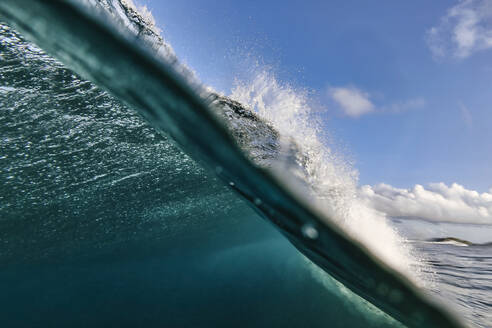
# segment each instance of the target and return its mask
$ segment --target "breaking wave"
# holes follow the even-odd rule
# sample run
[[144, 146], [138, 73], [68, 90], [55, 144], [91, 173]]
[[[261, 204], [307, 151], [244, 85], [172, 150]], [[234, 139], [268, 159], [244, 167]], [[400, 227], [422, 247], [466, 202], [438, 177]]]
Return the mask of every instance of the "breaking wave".
[[249, 79], [237, 81], [229, 96], [220, 95], [214, 92], [212, 87], [202, 85], [194, 71], [180, 62], [171, 45], [165, 41], [150, 12], [146, 7], [136, 5], [130, 0], [82, 0], [87, 4], [110, 14], [118, 25], [123, 26], [142, 42], [152, 49], [191, 84], [207, 102], [211, 103], [245, 153], [258, 165], [269, 168], [287, 184], [293, 185], [297, 195], [316, 208], [333, 222], [369, 248], [374, 254], [397, 270], [404, 273], [414, 281], [419, 282], [419, 268], [422, 264], [411, 247], [397, 231], [389, 225], [385, 216], [362, 201], [358, 195], [358, 172], [343, 157], [340, 153], [333, 152], [322, 137], [323, 128], [311, 111], [308, 92], [294, 87], [277, 79], [273, 71], [258, 66]]
[[280, 134], [281, 154], [272, 167], [284, 179], [289, 179], [304, 191], [299, 196], [306, 199], [346, 231], [365, 245], [380, 258], [402, 272], [415, 276], [412, 272], [418, 262], [410, 247], [394, 228], [389, 225], [385, 216], [364, 204], [358, 197], [358, 190], [357, 186], [358, 172], [344, 159], [342, 155], [331, 150], [322, 139], [322, 126], [311, 111], [307, 92], [297, 90], [288, 84], [279, 82], [271, 71], [264, 70], [256, 73], [250, 81], [237, 82], [230, 97], [255, 111], [264, 121], [269, 122]]
[[[418, 283], [423, 266], [411, 245], [387, 222], [387, 218], [361, 200], [358, 185], [358, 172], [339, 152], [333, 151], [313, 108], [309, 92], [279, 80], [272, 70], [257, 65], [250, 76], [236, 81], [229, 95], [218, 94], [210, 87], [202, 85], [193, 70], [180, 63], [172, 48], [161, 35], [149, 11], [128, 0], [84, 0], [57, 4], [41, 1], [34, 2], [40, 13], [13, 0], [0, 3], [0, 11], [18, 29], [64, 62], [60, 63], [26, 40], [8, 25], [0, 24], [3, 46], [0, 93], [6, 137], [1, 140], [5, 155], [0, 158], [0, 173], [7, 192], [0, 196], [0, 209], [7, 219], [1, 221], [0, 240], [4, 244], [3, 261], [56, 258], [60, 253], [68, 257], [96, 248], [107, 253], [107, 247], [117, 249], [122, 242], [139, 244], [139, 249], [163, 249], [172, 244], [177, 252], [188, 247], [194, 251], [204, 242], [212, 248], [203, 252], [214, 258], [216, 248], [233, 248], [237, 238], [257, 238], [261, 227], [242, 232], [243, 217], [256, 217], [252, 210], [271, 223], [314, 265], [302, 266], [302, 270], [313, 268], [313, 274], [324, 286], [327, 274], [337, 281], [327, 290], [350, 290], [393, 317], [410, 326], [433, 325], [459, 326], [403, 277], [387, 267], [385, 263]], [[32, 25], [23, 25], [27, 16], [34, 20]], [[77, 29], [86, 22], [87, 32]], [[74, 71], [97, 84], [81, 79]], [[44, 26], [39, 32], [31, 26]], [[184, 245], [196, 237], [195, 244]], [[89, 47], [78, 47], [86, 41]], [[181, 147], [190, 157], [174, 146]]]

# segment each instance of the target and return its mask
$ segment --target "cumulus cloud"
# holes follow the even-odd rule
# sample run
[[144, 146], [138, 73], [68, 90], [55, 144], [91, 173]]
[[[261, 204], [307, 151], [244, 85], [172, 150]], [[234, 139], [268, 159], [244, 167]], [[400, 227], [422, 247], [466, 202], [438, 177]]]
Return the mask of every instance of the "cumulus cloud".
[[353, 118], [358, 118], [363, 115], [375, 112], [384, 113], [399, 113], [413, 109], [425, 107], [425, 100], [421, 98], [411, 99], [406, 101], [377, 106], [372, 102], [370, 93], [364, 91], [352, 86], [347, 87], [333, 87], [328, 90], [329, 95], [342, 111], [346, 115]]
[[338, 104], [345, 114], [351, 117], [356, 118], [360, 116], [371, 112], [374, 110], [374, 106], [369, 98], [369, 94], [358, 89], [354, 87], [339, 87], [335, 88], [331, 88], [329, 92], [334, 101]]
[[359, 198], [370, 206], [381, 212], [393, 217], [416, 217], [436, 221], [465, 223], [492, 224], [492, 188], [489, 192], [481, 193], [473, 190], [469, 190], [460, 185], [455, 183], [449, 186], [443, 183], [433, 183], [425, 187], [421, 185], [416, 185], [410, 189], [405, 189], [395, 188], [386, 184], [380, 184], [373, 186], [366, 185], [359, 188]]
[[486, 49], [492, 48], [492, 2], [489, 0], [461, 0], [458, 4], [448, 10], [445, 16], [441, 18], [440, 23], [436, 26], [427, 31], [427, 42], [431, 51], [435, 57], [442, 57], [450, 55], [459, 58], [465, 58], [478, 51]]

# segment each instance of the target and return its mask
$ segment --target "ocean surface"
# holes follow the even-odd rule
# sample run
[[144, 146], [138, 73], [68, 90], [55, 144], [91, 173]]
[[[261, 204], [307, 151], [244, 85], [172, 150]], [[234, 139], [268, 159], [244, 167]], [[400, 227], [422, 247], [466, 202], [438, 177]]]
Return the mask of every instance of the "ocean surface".
[[492, 246], [466, 246], [441, 243], [415, 242], [415, 246], [426, 258], [429, 264], [428, 273], [433, 276], [433, 280], [429, 287], [431, 291], [447, 302], [450, 306], [454, 308], [456, 313], [472, 326], [481, 327], [492, 327], [492, 302]]
[[[492, 229], [491, 225], [482, 225], [447, 223], [437, 223], [413, 218], [411, 219], [395, 219], [393, 223], [404, 235], [408, 237], [409, 241], [422, 257], [425, 264], [423, 268], [429, 280], [425, 287], [442, 300], [472, 327], [492, 327], [491, 301], [492, 297], [492, 247], [490, 240]], [[437, 239], [441, 241], [431, 241]]]
[[409, 219], [389, 220], [356, 200], [357, 183], [353, 168], [321, 141], [303, 94], [278, 82], [269, 72], [261, 72], [251, 80], [236, 87], [229, 96], [220, 95], [201, 85], [191, 70], [182, 65], [149, 18], [141, 13], [128, 1], [97, 0], [74, 2], [84, 6], [61, 5], [40, 1], [8, 1], [0, 4], [0, 172], [0, 315], [3, 327], [69, 326], [74, 327], [228, 327], [232, 324], [241, 327], [403, 327], [461, 327], [460, 319], [469, 326], [492, 327], [490, 277], [491, 247], [428, 241], [440, 237], [466, 237], [441, 234], [454, 230]]

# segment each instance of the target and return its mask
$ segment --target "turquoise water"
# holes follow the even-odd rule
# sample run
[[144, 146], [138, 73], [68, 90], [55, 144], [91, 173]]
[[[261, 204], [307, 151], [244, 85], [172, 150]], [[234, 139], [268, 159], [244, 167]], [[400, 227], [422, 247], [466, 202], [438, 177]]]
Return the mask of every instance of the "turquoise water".
[[392, 326], [390, 320], [381, 315], [369, 316], [357, 310], [362, 300], [348, 300], [329, 278], [307, 260], [233, 192], [178, 149], [167, 138], [155, 133], [139, 116], [105, 92], [79, 77], [26, 41], [7, 25], [1, 25], [3, 45], [1, 124], [3, 128], [1, 174], [2, 181], [1, 234], [0, 311], [8, 327], [59, 326], [194, 326], [227, 326], [241, 317], [243, 325], [322, 326], [336, 314], [343, 313], [338, 322], [364, 326]]
[[[206, 101], [199, 96], [202, 91], [167, 62], [154, 56], [152, 50], [115, 28], [101, 24], [100, 14], [73, 6], [71, 2], [7, 1], [0, 4], [0, 11], [8, 23], [1, 25], [1, 79], [0, 88], [2, 133], [0, 221], [2, 310], [8, 327], [59, 326], [228, 326], [232, 323], [241, 326], [339, 326], [362, 327], [400, 326], [392, 317], [411, 327], [460, 326], [404, 278], [384, 264], [334, 224], [327, 221], [297, 197], [288, 184], [245, 158], [239, 146], [252, 145], [247, 137], [238, 146], [234, 140], [242, 130], [230, 133], [212, 114]], [[65, 63], [60, 63], [26, 40], [12, 26], [20, 30]], [[255, 154], [275, 148], [275, 136], [270, 146], [255, 148]]]

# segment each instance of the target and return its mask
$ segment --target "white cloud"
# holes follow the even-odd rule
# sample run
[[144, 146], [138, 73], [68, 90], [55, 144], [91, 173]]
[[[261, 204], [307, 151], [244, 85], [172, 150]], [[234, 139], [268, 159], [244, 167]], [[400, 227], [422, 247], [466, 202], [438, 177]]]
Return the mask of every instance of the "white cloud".
[[329, 92], [331, 96], [344, 112], [347, 115], [354, 118], [360, 117], [360, 116], [371, 112], [374, 110], [374, 106], [369, 99], [369, 94], [358, 89], [354, 87], [340, 87], [336, 88], [331, 88]]
[[346, 115], [353, 118], [358, 118], [363, 115], [376, 112], [381, 113], [399, 113], [414, 109], [425, 107], [425, 100], [422, 98], [411, 99], [406, 101], [387, 104], [388, 105], [377, 106], [372, 102], [370, 93], [361, 90], [352, 86], [347, 87], [333, 87], [328, 90], [329, 95], [343, 112]]
[[377, 210], [393, 217], [417, 217], [429, 220], [449, 222], [470, 223], [492, 224], [492, 189], [487, 193], [479, 193], [473, 190], [469, 190], [460, 185], [455, 183], [449, 186], [443, 183], [428, 184], [427, 189], [421, 185], [416, 185], [410, 189], [399, 189], [386, 184], [380, 184], [371, 187], [367, 185], [360, 187], [358, 193], [361, 200]]
[[450, 8], [437, 26], [433, 27], [427, 31], [427, 42], [432, 52], [435, 57], [442, 57], [450, 55], [460, 58], [465, 58], [478, 51], [492, 48], [492, 1], [488, 0], [461, 0], [458, 4]]

